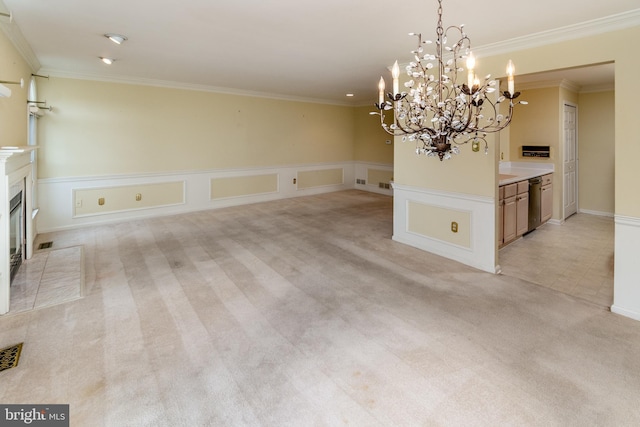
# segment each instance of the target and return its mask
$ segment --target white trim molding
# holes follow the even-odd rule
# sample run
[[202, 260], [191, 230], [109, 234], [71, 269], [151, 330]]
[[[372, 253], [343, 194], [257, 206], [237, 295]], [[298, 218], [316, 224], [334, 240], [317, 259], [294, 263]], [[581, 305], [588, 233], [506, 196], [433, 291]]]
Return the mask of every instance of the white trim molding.
[[[496, 264], [496, 203], [494, 198], [439, 191], [400, 185], [393, 183], [394, 203], [394, 221], [393, 240], [448, 258], [490, 273], [497, 273], [499, 268]], [[440, 209], [467, 213], [469, 220], [469, 243], [468, 247], [443, 239], [414, 232], [409, 229], [409, 206], [411, 202]]]
[[[39, 213], [37, 217], [37, 231], [42, 233], [151, 217], [177, 214], [302, 196], [318, 194], [355, 188], [355, 161], [307, 164], [252, 168], [224, 169], [119, 175], [38, 179], [39, 204]], [[185, 181], [185, 203], [171, 206], [156, 206], [140, 209], [112, 212], [92, 216], [74, 217], [74, 191], [78, 189], [94, 189], [164, 183], [175, 181]], [[277, 191], [273, 191], [214, 199], [211, 199], [211, 179], [259, 175], [274, 174], [278, 177]], [[299, 172], [308, 171], [321, 171], [327, 169], [343, 169], [343, 179], [341, 183], [300, 188], [293, 182]], [[371, 191], [367, 186], [357, 186], [360, 190]]]
[[474, 50], [474, 54], [486, 56], [495, 55], [542, 46], [563, 41], [576, 39], [589, 36], [636, 26], [640, 23], [640, 9], [635, 9], [629, 11], [563, 27], [527, 35], [495, 43], [477, 47]]
[[611, 308], [612, 312], [640, 321], [640, 263], [638, 263], [638, 255], [640, 252], [640, 218], [617, 215], [614, 217], [615, 223], [615, 251], [614, 268], [615, 272], [614, 279], [614, 302]]

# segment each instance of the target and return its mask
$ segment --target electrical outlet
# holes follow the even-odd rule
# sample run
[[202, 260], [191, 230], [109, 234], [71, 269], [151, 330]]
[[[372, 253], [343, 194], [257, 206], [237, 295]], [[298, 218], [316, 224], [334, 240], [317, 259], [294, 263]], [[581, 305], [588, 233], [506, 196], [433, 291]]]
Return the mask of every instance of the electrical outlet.
[[141, 193], [137, 193], [135, 197], [136, 202], [137, 201], [141, 201], [142, 197]]
[[293, 184], [296, 184], [297, 183], [297, 179], [295, 178], [293, 178]]
[[102, 197], [98, 199], [98, 205], [102, 206], [103, 205], [105, 204], [105, 198]]
[[453, 233], [457, 233], [458, 231], [458, 223], [456, 222], [451, 222], [451, 230]]

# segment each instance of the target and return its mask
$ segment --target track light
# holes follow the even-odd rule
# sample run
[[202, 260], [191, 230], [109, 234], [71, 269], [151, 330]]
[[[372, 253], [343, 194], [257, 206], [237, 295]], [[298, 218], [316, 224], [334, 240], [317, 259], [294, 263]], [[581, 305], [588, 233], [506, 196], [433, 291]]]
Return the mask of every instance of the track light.
[[104, 57], [99, 57], [101, 61], [105, 64], [110, 65], [115, 61], [115, 59]]
[[128, 40], [127, 37], [119, 34], [112, 33], [109, 33], [105, 34], [105, 38], [106, 37], [113, 42], [119, 45], [123, 43], [127, 40]]

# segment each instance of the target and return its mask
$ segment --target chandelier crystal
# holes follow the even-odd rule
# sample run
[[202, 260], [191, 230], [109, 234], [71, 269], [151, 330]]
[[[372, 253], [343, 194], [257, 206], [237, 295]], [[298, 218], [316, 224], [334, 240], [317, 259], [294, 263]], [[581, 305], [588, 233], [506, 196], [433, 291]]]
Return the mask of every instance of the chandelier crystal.
[[[488, 154], [487, 134], [497, 132], [508, 126], [511, 121], [514, 107], [514, 100], [521, 94], [514, 91], [514, 67], [510, 60], [507, 69], [508, 90], [488, 96], [499, 90], [498, 83], [488, 74], [481, 83], [474, 73], [475, 59], [471, 52], [471, 43], [464, 31], [463, 25], [444, 28], [442, 22], [442, 0], [438, 0], [438, 22], [436, 31], [435, 54], [425, 53], [424, 45], [432, 45], [433, 41], [423, 41], [420, 33], [408, 33], [418, 39], [418, 49], [411, 51], [415, 59], [405, 67], [409, 80], [404, 84], [406, 91], [400, 92], [398, 84], [400, 71], [397, 60], [392, 69], [393, 92], [387, 93], [388, 101], [384, 99], [385, 82], [382, 76], [379, 83], [379, 102], [374, 105], [379, 110], [370, 114], [380, 115], [381, 125], [386, 132], [394, 136], [402, 136], [402, 141], [416, 142], [416, 153], [434, 157], [438, 156], [440, 160], [450, 159], [452, 154], [460, 154], [459, 146], [472, 141], [472, 150], [478, 152], [482, 142]], [[393, 109], [393, 124], [385, 124], [385, 112]], [[499, 105], [508, 99], [508, 113], [500, 114]], [[460, 37], [454, 44], [449, 44], [447, 35], [451, 32]], [[467, 81], [461, 83], [465, 69], [461, 65], [466, 58]], [[528, 104], [524, 100], [518, 104]]]

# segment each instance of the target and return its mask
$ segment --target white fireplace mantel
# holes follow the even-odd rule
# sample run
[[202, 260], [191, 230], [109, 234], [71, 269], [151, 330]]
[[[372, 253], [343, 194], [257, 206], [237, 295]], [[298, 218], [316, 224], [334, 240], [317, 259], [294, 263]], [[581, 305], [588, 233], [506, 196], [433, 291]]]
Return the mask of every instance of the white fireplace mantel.
[[25, 246], [25, 252], [26, 258], [30, 258], [33, 252], [33, 241], [35, 237], [34, 233], [33, 220], [31, 213], [33, 209], [32, 203], [33, 181], [33, 169], [31, 152], [35, 150], [37, 146], [21, 146], [17, 147], [0, 147], [0, 269], [0, 315], [9, 312], [10, 292], [10, 267], [9, 254], [10, 250], [9, 243], [10, 229], [9, 208], [10, 196], [9, 192], [12, 185], [24, 180], [24, 209], [26, 221]]

